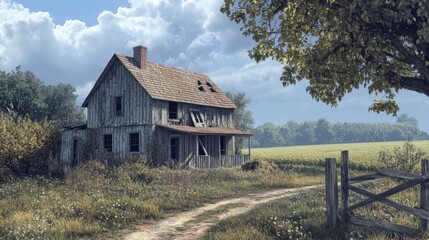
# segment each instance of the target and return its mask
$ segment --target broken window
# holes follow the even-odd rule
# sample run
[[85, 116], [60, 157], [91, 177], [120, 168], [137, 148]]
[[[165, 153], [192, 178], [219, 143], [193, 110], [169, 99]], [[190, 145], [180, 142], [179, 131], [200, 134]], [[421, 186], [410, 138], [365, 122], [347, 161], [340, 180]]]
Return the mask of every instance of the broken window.
[[116, 116], [120, 116], [123, 115], [123, 100], [121, 96], [117, 97], [115, 97], [115, 105], [114, 103], [115, 109], [115, 114]]
[[191, 118], [195, 127], [205, 127], [204, 119], [203, 116], [200, 111], [192, 110], [190, 112]]
[[132, 152], [139, 152], [139, 148], [140, 144], [139, 145], [140, 140], [139, 138], [139, 134], [138, 132], [136, 133], [130, 133], [129, 136], [129, 151]]
[[112, 152], [113, 147], [112, 134], [105, 134], [104, 137], [104, 148], [105, 152]]
[[178, 119], [178, 103], [176, 102], [171, 102], [170, 100], [168, 108], [169, 114], [169, 119]]
[[198, 155], [202, 155], [207, 156], [208, 154], [206, 149], [204, 145], [205, 145], [206, 140], [205, 136], [198, 136]]

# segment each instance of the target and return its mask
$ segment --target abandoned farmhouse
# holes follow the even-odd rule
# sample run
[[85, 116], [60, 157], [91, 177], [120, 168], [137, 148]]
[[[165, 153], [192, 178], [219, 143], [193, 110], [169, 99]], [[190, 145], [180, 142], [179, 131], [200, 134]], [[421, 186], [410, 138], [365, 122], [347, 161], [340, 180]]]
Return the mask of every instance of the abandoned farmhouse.
[[[90, 151], [92, 157], [108, 156], [120, 159], [124, 159], [155, 151], [163, 161], [175, 161], [183, 167], [203, 167], [236, 166], [250, 159], [250, 138], [251, 134], [234, 129], [233, 120], [233, 112], [236, 106], [208, 76], [178, 69], [154, 63], [147, 61], [147, 48], [143, 46], [136, 46], [132, 58], [115, 53], [107, 65], [82, 105], [87, 109], [87, 123], [64, 127], [63, 131], [61, 151], [61, 161], [65, 164], [75, 165], [84, 158], [85, 152]], [[248, 154], [242, 155], [236, 154], [235, 143], [237, 137], [243, 137], [248, 138]]]

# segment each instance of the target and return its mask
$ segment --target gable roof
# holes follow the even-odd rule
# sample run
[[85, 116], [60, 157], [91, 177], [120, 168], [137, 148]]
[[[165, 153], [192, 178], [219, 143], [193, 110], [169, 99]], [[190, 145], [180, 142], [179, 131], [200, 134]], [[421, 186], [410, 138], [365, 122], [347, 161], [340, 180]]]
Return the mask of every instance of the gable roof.
[[146, 62], [146, 69], [140, 69], [133, 58], [118, 54], [115, 54], [106, 67], [82, 105], [83, 107], [87, 107], [89, 100], [117, 58], [147, 92], [154, 99], [179, 102], [192, 104], [232, 109], [237, 107], [208, 76], [188, 71], [186, 71], [150, 62]]

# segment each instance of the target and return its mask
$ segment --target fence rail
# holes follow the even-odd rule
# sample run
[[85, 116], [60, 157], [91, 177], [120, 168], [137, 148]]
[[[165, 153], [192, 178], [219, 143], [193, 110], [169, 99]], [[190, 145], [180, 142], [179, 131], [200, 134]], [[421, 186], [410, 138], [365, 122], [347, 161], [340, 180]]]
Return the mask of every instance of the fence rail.
[[[390, 169], [379, 169], [376, 173], [349, 178], [349, 156], [348, 151], [341, 152], [341, 209], [338, 215], [338, 192], [336, 164], [336, 160], [332, 158], [325, 160], [325, 166], [327, 219], [327, 223], [331, 228], [335, 228], [339, 220], [346, 224], [349, 223], [370, 227], [377, 227], [389, 231], [414, 235], [422, 232], [427, 231], [429, 219], [429, 160], [422, 160], [421, 175]], [[402, 211], [412, 214], [420, 219], [420, 225], [418, 229], [386, 222], [363, 219], [352, 216], [352, 211], [375, 202], [379, 202], [396, 209]], [[405, 181], [400, 184], [379, 194], [375, 194], [352, 185], [358, 183], [388, 177]], [[386, 198], [415, 186], [420, 184], [420, 208], [415, 208], [398, 203]], [[368, 198], [349, 207], [349, 190]]]
[[219, 157], [210, 156], [206, 156], [202, 155], [204, 156], [198, 156], [190, 161], [189, 164], [190, 167], [201, 168], [207, 168], [228, 167], [233, 167], [240, 166], [244, 163], [248, 161], [250, 161], [250, 155], [222, 155], [219, 159]]

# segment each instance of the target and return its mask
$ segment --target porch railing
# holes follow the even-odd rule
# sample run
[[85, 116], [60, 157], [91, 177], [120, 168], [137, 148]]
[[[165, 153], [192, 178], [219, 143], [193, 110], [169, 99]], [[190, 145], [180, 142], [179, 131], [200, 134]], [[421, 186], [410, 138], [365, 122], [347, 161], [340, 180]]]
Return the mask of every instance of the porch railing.
[[248, 161], [250, 161], [250, 155], [222, 155], [219, 159], [219, 157], [210, 156], [206, 156], [202, 155], [204, 156], [198, 156], [189, 162], [189, 166], [191, 167], [200, 168], [207, 168], [228, 167], [235, 167], [240, 166], [244, 163]]

